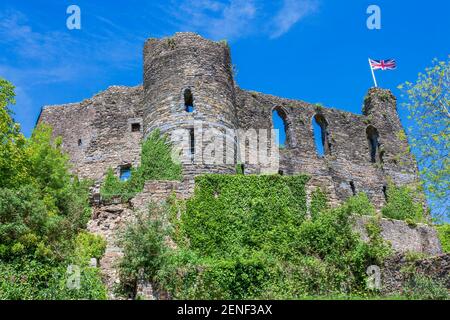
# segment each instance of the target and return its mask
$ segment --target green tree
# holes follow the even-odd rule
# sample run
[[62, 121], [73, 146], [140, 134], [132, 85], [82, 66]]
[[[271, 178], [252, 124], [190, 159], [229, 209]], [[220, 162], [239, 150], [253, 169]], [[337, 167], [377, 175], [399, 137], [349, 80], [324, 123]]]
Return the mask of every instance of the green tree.
[[450, 143], [449, 137], [450, 133], [450, 55], [447, 61], [433, 60], [433, 65], [425, 70], [425, 73], [419, 73], [416, 83], [406, 82], [399, 86], [405, 99], [403, 105], [409, 112], [409, 118], [414, 121], [414, 125], [410, 130], [410, 141], [418, 162], [426, 193], [435, 208], [435, 214], [441, 216], [445, 214], [449, 217], [450, 201], [450, 159], [449, 155]]
[[[83, 231], [90, 216], [89, 189], [90, 181], [81, 181], [70, 173], [70, 167], [67, 155], [62, 151], [60, 138], [54, 138], [50, 126], [39, 125], [28, 140], [20, 131], [20, 126], [14, 120], [9, 106], [15, 103], [14, 85], [0, 78], [0, 299], [106, 299], [106, 293], [99, 270], [88, 266], [89, 258], [94, 257], [99, 258], [103, 253], [105, 245], [104, 240]], [[66, 287], [67, 276], [66, 272], [67, 264], [75, 263], [81, 265], [82, 287], [78, 290], [71, 290]]]
[[24, 156], [26, 139], [20, 132], [20, 126], [12, 119], [12, 112], [9, 108], [9, 106], [15, 104], [15, 99], [14, 86], [4, 79], [0, 78], [0, 187], [13, 186], [17, 187], [23, 184], [23, 183], [27, 178], [26, 166], [24, 164], [26, 157]]
[[153, 130], [142, 145], [141, 160], [141, 165], [138, 174], [140, 178], [146, 181], [151, 180], [181, 180], [182, 176], [182, 171], [180, 163], [175, 163], [172, 158], [172, 143], [167, 135], [162, 135], [159, 130]]
[[110, 200], [114, 197], [120, 197], [122, 201], [127, 201], [143, 190], [146, 181], [157, 180], [182, 180], [182, 167], [180, 163], [175, 163], [172, 159], [172, 144], [168, 136], [164, 134], [162, 135], [158, 129], [151, 132], [149, 136], [142, 144], [141, 159], [141, 163], [139, 167], [131, 169], [131, 176], [129, 180], [125, 181], [121, 181], [112, 168], [108, 169], [106, 176], [102, 184], [101, 191], [102, 198], [105, 200]]

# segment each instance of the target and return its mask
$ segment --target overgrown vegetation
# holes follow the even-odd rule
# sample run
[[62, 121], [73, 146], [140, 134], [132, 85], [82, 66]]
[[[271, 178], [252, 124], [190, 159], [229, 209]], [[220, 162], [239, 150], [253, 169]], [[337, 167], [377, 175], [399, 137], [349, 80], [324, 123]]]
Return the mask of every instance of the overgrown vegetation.
[[349, 198], [346, 202], [345, 205], [351, 213], [358, 215], [376, 216], [376, 212], [374, 207], [365, 193], [358, 193], [358, 194], [354, 196]]
[[[15, 123], [8, 105], [14, 104], [14, 87], [7, 81], [0, 79], [0, 267], [0, 299], [99, 299], [107, 297], [97, 269], [88, 267], [88, 260], [95, 244], [97, 257], [101, 255], [98, 246], [100, 239], [83, 231], [90, 216], [88, 189], [90, 182], [81, 181], [69, 173], [69, 164], [67, 156], [61, 151], [61, 139], [52, 139], [52, 130], [49, 126], [39, 125], [28, 139], [21, 134], [19, 125]], [[81, 284], [80, 289], [69, 289], [66, 283], [70, 276], [66, 271], [68, 264], [78, 264], [80, 268]]]
[[445, 282], [436, 280], [428, 276], [418, 273], [420, 274], [411, 275], [410, 279], [407, 282], [405, 287], [403, 291], [404, 296], [409, 299], [414, 300], [450, 300], [450, 294], [448, 290], [445, 285]]
[[412, 224], [421, 222], [425, 222], [423, 206], [416, 198], [417, 194], [411, 187], [405, 186], [396, 186], [390, 182], [387, 188], [387, 203], [382, 209], [382, 213], [384, 217], [394, 219], [407, 221]]
[[142, 144], [141, 153], [141, 162], [140, 166], [131, 170], [131, 176], [129, 180], [125, 181], [121, 181], [112, 168], [108, 169], [106, 176], [101, 188], [101, 195], [103, 200], [109, 200], [115, 197], [120, 197], [122, 201], [127, 201], [143, 190], [146, 181], [157, 180], [181, 180], [182, 176], [182, 169], [181, 164], [175, 163], [172, 159], [172, 144], [166, 135], [161, 135], [160, 131], [156, 128]]
[[437, 232], [438, 230], [438, 234], [442, 247], [443, 251], [447, 253], [450, 253], [450, 224], [444, 224], [436, 226]]
[[[322, 193], [314, 201], [314, 219], [309, 219], [306, 213], [305, 176], [242, 176], [207, 175], [196, 179], [195, 195], [187, 201], [171, 200], [169, 207], [156, 209], [152, 207], [147, 215], [139, 217], [135, 223], [131, 224], [123, 236], [125, 255], [120, 269], [124, 283], [132, 284], [138, 277], [137, 270], [143, 270], [146, 277], [157, 285], [157, 289], [169, 292], [172, 297], [178, 299], [297, 299], [305, 296], [359, 293], [368, 294], [365, 287], [366, 269], [371, 264], [380, 263], [391, 250], [376, 232], [370, 233], [371, 241], [365, 244], [351, 229], [353, 205], [344, 205], [336, 209], [329, 209]], [[169, 238], [177, 244], [169, 246]]]

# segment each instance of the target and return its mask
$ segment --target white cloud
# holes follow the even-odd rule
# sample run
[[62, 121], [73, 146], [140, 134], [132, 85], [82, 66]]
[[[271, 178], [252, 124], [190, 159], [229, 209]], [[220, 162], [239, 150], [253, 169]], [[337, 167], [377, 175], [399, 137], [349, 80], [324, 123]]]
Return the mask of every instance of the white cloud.
[[251, 23], [255, 18], [256, 8], [254, 0], [231, 0], [226, 2], [213, 0], [203, 0], [199, 1], [193, 0], [188, 0], [181, 3], [178, 1], [172, 1], [172, 7], [171, 14], [177, 20], [179, 28], [184, 31], [194, 31], [203, 33], [207, 36], [216, 39], [230, 39], [240, 37], [249, 34], [252, 26]]
[[28, 85], [72, 81], [82, 78], [89, 74], [94, 74], [100, 71], [99, 65], [107, 63], [116, 68], [131, 68], [140, 65], [139, 54], [144, 39], [116, 29], [104, 19], [97, 17], [101, 22], [102, 28], [98, 28], [96, 34], [83, 33], [83, 37], [76, 37], [75, 32], [63, 29], [58, 31], [46, 31], [38, 32], [32, 29], [26, 16], [17, 11], [11, 11], [0, 16], [0, 45], [5, 53], [0, 59], [0, 64], [4, 65], [3, 70], [15, 70], [9, 74], [15, 74], [20, 79], [28, 79]]
[[70, 31], [65, 29], [65, 24], [58, 30], [38, 30], [32, 26], [27, 17], [19, 11], [0, 12], [0, 46], [2, 53], [0, 57], [0, 76], [12, 82], [16, 87], [16, 105], [12, 107], [16, 114], [16, 118], [23, 126], [28, 134], [34, 125], [34, 115], [42, 105], [36, 105], [37, 101], [46, 103], [46, 99], [42, 99], [42, 90], [46, 90], [49, 84], [55, 85], [65, 83], [69, 83], [76, 87], [79, 83], [87, 84], [95, 80], [107, 78], [107, 73], [113, 70], [126, 70], [139, 68], [142, 62], [140, 54], [145, 37], [140, 37], [125, 30], [121, 30], [101, 17], [96, 17], [100, 21], [94, 35], [87, 32]]
[[225, 38], [231, 40], [257, 34], [265, 35], [272, 38], [276, 38], [289, 31], [291, 27], [308, 15], [316, 11], [318, 7], [318, 0], [282, 0], [274, 1], [269, 4], [261, 0], [189, 0], [181, 2], [178, 0], [172, 0], [170, 8], [166, 11], [176, 19], [176, 27], [184, 31], [195, 31], [217, 40]]
[[318, 8], [318, 2], [315, 0], [284, 0], [283, 6], [273, 19], [273, 24], [274, 28], [271, 34], [271, 38], [276, 38], [280, 36], [289, 31], [292, 26], [308, 15], [315, 12]]

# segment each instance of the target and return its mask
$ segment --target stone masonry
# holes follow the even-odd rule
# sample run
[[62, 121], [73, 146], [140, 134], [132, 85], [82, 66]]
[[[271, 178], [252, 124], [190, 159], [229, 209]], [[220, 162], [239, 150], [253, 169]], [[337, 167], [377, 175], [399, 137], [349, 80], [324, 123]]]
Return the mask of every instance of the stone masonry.
[[[267, 138], [270, 152], [273, 145], [271, 131], [274, 126], [271, 114], [276, 111], [284, 121], [286, 136], [285, 147], [279, 150], [278, 174], [309, 174], [311, 178], [307, 186], [307, 194], [319, 186], [327, 193], [332, 204], [336, 205], [359, 192], [365, 192], [377, 208], [381, 208], [386, 200], [386, 188], [389, 180], [398, 185], [415, 185], [418, 181], [417, 166], [409, 150], [396, 108], [396, 97], [388, 90], [371, 88], [365, 97], [361, 115], [300, 101], [282, 98], [239, 88], [234, 79], [230, 50], [226, 43], [207, 40], [194, 33], [177, 33], [171, 38], [146, 40], [143, 52], [143, 85], [134, 87], [113, 86], [82, 102], [44, 107], [37, 122], [52, 125], [54, 135], [62, 137], [64, 150], [69, 154], [73, 172], [81, 178], [93, 179], [98, 186], [111, 166], [119, 176], [122, 169], [138, 166], [140, 162], [141, 143], [153, 130], [158, 129], [169, 136], [181, 152], [190, 154], [188, 161], [182, 158], [183, 182], [147, 181], [143, 191], [127, 204], [97, 204], [88, 227], [90, 231], [105, 236], [108, 245], [100, 266], [113, 299], [112, 287], [119, 280], [114, 264], [123, 255], [115, 240], [118, 229], [131, 218], [134, 210], [145, 209], [150, 201], [162, 201], [170, 195], [186, 198], [193, 194], [195, 176], [206, 173], [235, 174], [238, 164], [246, 174], [260, 174], [273, 171], [264, 164], [252, 162], [247, 150], [257, 150], [261, 140]], [[423, 225], [412, 228], [402, 221], [382, 220], [383, 237], [391, 242], [397, 252], [417, 251], [433, 255], [442, 252], [434, 229]], [[313, 119], [320, 125], [324, 155], [320, 156], [317, 151], [314, 138]], [[355, 228], [364, 238], [366, 221], [364, 217], [358, 219]], [[205, 162], [209, 157], [224, 161]], [[151, 292], [144, 284], [140, 291]], [[252, 142], [253, 133], [260, 133]]]
[[[123, 256], [123, 252], [118, 243], [118, 238], [125, 225], [133, 220], [135, 211], [143, 211], [147, 209], [150, 202], [157, 203], [162, 203], [170, 196], [174, 196], [181, 199], [185, 198], [190, 194], [192, 186], [187, 184], [175, 181], [150, 181], [145, 184], [144, 189], [141, 193], [137, 194], [129, 203], [113, 203], [100, 203], [94, 206], [91, 219], [88, 223], [87, 229], [94, 234], [100, 235], [105, 239], [107, 244], [105, 252], [99, 263], [102, 274], [103, 281], [106, 285], [108, 289], [109, 298], [113, 299], [122, 298], [115, 295], [114, 287], [119, 284], [120, 278], [117, 269], [117, 264]], [[151, 285], [146, 283], [144, 279], [137, 289], [144, 292], [151, 290]], [[158, 291], [151, 294], [157, 296], [159, 295]]]
[[[173, 37], [164, 39], [149, 39], [144, 45], [144, 86], [132, 87], [113, 86], [91, 98], [78, 103], [44, 107], [37, 122], [53, 125], [54, 134], [63, 138], [63, 148], [70, 156], [73, 166], [73, 171], [81, 177], [101, 181], [110, 166], [119, 173], [121, 167], [135, 166], [139, 163], [140, 147], [143, 138], [153, 130], [158, 129], [174, 138], [176, 130], [191, 130], [195, 144], [192, 161], [183, 162], [185, 181], [192, 181], [196, 175], [207, 173], [235, 174], [236, 163], [242, 163], [245, 173], [264, 173], [264, 167], [259, 164], [250, 163], [248, 158], [241, 157], [242, 149], [249, 141], [237, 141], [239, 130], [272, 130], [272, 113], [275, 109], [285, 121], [287, 139], [286, 147], [280, 150], [279, 172], [287, 175], [305, 173], [312, 175], [312, 184], [323, 187], [335, 203], [341, 202], [356, 192], [366, 192], [377, 207], [381, 207], [385, 200], [385, 190], [388, 179], [399, 185], [416, 183], [418, 178], [416, 164], [408, 152], [408, 147], [396, 109], [396, 99], [389, 90], [373, 88], [368, 92], [361, 115], [308, 103], [240, 89], [234, 81], [230, 53], [227, 43], [209, 41], [193, 33], [177, 33]], [[222, 137], [227, 143], [223, 150], [215, 151], [209, 156], [214, 157], [216, 152], [223, 152], [228, 161], [221, 163], [206, 164], [197, 160], [199, 154], [206, 156], [208, 143]], [[312, 123], [312, 118], [319, 119], [324, 132], [325, 156], [319, 156], [315, 146]], [[187, 95], [193, 106], [193, 112], [186, 112]], [[212, 127], [215, 131], [214, 136], [206, 136], [206, 131]]]

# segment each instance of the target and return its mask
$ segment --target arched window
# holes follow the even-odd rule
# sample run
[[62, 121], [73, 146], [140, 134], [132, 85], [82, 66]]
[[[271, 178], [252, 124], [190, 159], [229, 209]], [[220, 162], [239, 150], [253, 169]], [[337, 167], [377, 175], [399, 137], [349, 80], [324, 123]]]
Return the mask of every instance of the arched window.
[[289, 145], [288, 126], [286, 119], [287, 119], [286, 114], [281, 108], [275, 108], [272, 112], [272, 124], [274, 129], [278, 130], [278, 139], [279, 147], [281, 148], [285, 147]]
[[328, 124], [325, 118], [321, 114], [316, 114], [313, 118], [313, 124], [314, 138], [318, 155], [322, 157], [326, 155], [330, 154], [331, 148], [331, 144], [329, 140]]
[[379, 136], [378, 131], [375, 127], [371, 126], [367, 126], [366, 133], [369, 145], [370, 157], [372, 163], [376, 163], [376, 160], [379, 149]]
[[195, 111], [194, 110], [193, 96], [191, 91], [190, 89], [186, 89], [184, 92], [184, 101], [185, 111], [190, 113], [191, 112]]

